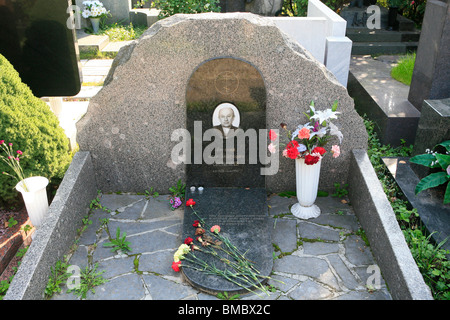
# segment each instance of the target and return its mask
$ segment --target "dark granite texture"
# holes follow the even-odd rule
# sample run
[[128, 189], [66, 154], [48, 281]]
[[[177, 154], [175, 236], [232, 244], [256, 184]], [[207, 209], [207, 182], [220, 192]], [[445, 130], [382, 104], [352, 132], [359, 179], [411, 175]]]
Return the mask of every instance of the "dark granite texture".
[[71, 1], [37, 0], [27, 2], [7, 0], [0, 2], [0, 52], [14, 67], [18, 71], [23, 82], [29, 86], [35, 96], [72, 96], [77, 94], [81, 88], [80, 74], [78, 65], [79, 59], [75, 36], [75, 28], [69, 29], [66, 23], [70, 17], [67, 11]]
[[[246, 257], [253, 262], [262, 276], [269, 276], [272, 270], [273, 264], [271, 237], [269, 232], [267, 198], [266, 189], [206, 188], [201, 195], [197, 190], [194, 194], [187, 190], [186, 199], [192, 198], [196, 202], [194, 209], [201, 218], [210, 226], [217, 225], [221, 227], [221, 234], [229, 238], [232, 243], [243, 253], [247, 252]], [[221, 292], [247, 292], [245, 289], [221, 277], [194, 270], [188, 267], [183, 267], [182, 270], [188, 282], [196, 288], [213, 294]], [[183, 240], [188, 237], [196, 239], [195, 232], [196, 228], [192, 225], [197, 218], [190, 207], [186, 207], [183, 225]], [[215, 263], [218, 268], [225, 266], [212, 255], [196, 251], [196, 255], [211, 264]], [[198, 241], [193, 241], [197, 246], [202, 247]], [[187, 265], [187, 261], [183, 260], [182, 264]]]
[[[382, 144], [394, 146], [401, 146], [401, 139], [405, 140], [407, 145], [413, 144], [416, 135], [416, 131], [420, 115], [414, 108], [408, 100], [400, 100], [393, 102], [388, 102], [388, 106], [395, 111], [391, 112], [384, 107], [385, 103], [377, 101], [377, 95], [384, 97], [388, 95], [383, 94], [383, 89], [380, 85], [381, 82], [374, 82], [377, 88], [370, 84], [360, 82], [351, 71], [348, 80], [348, 92], [354, 98], [356, 111], [362, 116], [365, 114], [375, 123], [375, 130], [380, 138]], [[408, 113], [403, 111], [413, 109], [414, 113]], [[397, 88], [393, 88], [394, 92]], [[388, 85], [382, 84], [386, 87]]]
[[[260, 129], [265, 129], [266, 121], [266, 92], [262, 77], [255, 67], [241, 60], [229, 58], [220, 58], [207, 61], [195, 70], [188, 83], [186, 96], [187, 112], [187, 128], [195, 141], [191, 145], [191, 164], [187, 165], [187, 177], [188, 185], [202, 185], [206, 187], [265, 187], [265, 179], [260, 173], [261, 163], [260, 159], [250, 164], [249, 148], [254, 146], [253, 151], [258, 156], [258, 141], [245, 138], [244, 134], [250, 130], [255, 130], [253, 136], [257, 137]], [[216, 158], [223, 163], [206, 164], [204, 151], [213, 141], [199, 141], [204, 135], [205, 131], [219, 125], [213, 121], [218, 121], [216, 108], [224, 103], [229, 103], [236, 107], [234, 124], [236, 132], [236, 136], [223, 139], [221, 133], [219, 138], [220, 148], [215, 148], [211, 155], [222, 154]], [[194, 123], [201, 124], [201, 136], [195, 134]], [[227, 162], [226, 153], [229, 148], [232, 152], [233, 163]], [[240, 160], [237, 151], [240, 144], [246, 148]], [[200, 164], [194, 160], [199, 154], [204, 156]], [[263, 134], [265, 139], [263, 143], [265, 151], [267, 144], [267, 134]], [[201, 153], [197, 148], [196, 144], [202, 143]]]
[[[408, 158], [383, 158], [384, 161], [401, 190], [413, 207], [417, 209], [422, 222], [430, 233], [437, 232], [432, 235], [433, 240], [438, 243], [450, 237], [450, 205], [443, 205], [443, 194], [441, 194], [435, 189], [427, 189], [416, 195], [415, 194], [415, 188], [420, 180], [411, 168]], [[446, 241], [442, 248], [450, 251], [450, 242]], [[449, 253], [446, 258], [450, 258]]]
[[415, 64], [408, 99], [418, 110], [421, 110], [424, 100], [429, 99], [440, 99], [449, 98], [450, 94], [450, 8], [449, 1], [429, 0], [427, 3], [421, 31], [421, 35], [417, 52]]

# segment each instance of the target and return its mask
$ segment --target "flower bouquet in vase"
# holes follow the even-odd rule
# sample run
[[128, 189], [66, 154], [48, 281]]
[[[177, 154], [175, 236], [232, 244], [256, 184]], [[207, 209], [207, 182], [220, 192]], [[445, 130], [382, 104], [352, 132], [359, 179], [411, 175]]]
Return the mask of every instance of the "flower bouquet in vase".
[[83, 3], [84, 9], [82, 13], [82, 16], [87, 19], [89, 18], [91, 22], [94, 34], [98, 33], [101, 18], [106, 18], [110, 13], [104, 6], [102, 2], [98, 1], [94, 0], [96, 1], [84, 1]]
[[45, 216], [48, 210], [48, 201], [46, 189], [49, 182], [47, 178], [39, 176], [36, 176], [25, 178], [23, 171], [20, 164], [20, 159], [23, 154], [22, 150], [13, 151], [13, 143], [7, 143], [3, 140], [0, 140], [0, 150], [5, 152], [7, 156], [0, 155], [0, 159], [4, 161], [13, 171], [15, 175], [8, 174], [7, 172], [3, 172], [3, 174], [10, 176], [18, 180], [18, 182], [15, 187], [22, 194], [27, 211], [27, 212], [34, 227], [38, 228], [42, 223]]
[[[335, 124], [330, 121], [337, 118], [338, 112], [336, 111], [338, 104], [336, 100], [331, 109], [320, 111], [315, 109], [314, 102], [311, 102], [308, 113], [305, 114], [310, 122], [303, 125], [299, 125], [293, 132], [287, 129], [287, 125], [282, 122], [281, 127], [286, 133], [288, 141], [281, 154], [285, 157], [295, 160], [296, 176], [296, 192], [298, 203], [294, 204], [291, 209], [292, 213], [298, 218], [307, 219], [318, 217], [320, 214], [320, 208], [314, 204], [317, 196], [322, 158], [327, 151], [325, 147], [331, 136], [337, 136], [340, 145], [344, 136]], [[330, 150], [334, 159], [340, 156], [340, 149], [339, 145], [333, 145]], [[269, 139], [276, 142], [277, 134], [272, 129], [269, 133]], [[271, 153], [276, 152], [276, 147], [272, 141], [268, 148]]]

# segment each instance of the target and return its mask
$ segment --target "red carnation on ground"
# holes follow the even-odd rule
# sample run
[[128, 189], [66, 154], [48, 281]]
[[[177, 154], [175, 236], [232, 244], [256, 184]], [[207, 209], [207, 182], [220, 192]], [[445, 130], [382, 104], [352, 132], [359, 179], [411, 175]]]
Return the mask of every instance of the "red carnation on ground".
[[200, 226], [200, 221], [199, 220], [195, 220], [193, 224], [193, 227], [200, 227], [201, 225]]
[[194, 206], [196, 203], [192, 198], [187, 201], [186, 202], [186, 206]]
[[194, 240], [190, 237], [188, 237], [184, 240], [184, 244], [188, 245], [192, 243], [193, 241]]
[[179, 262], [173, 262], [172, 265], [172, 269], [176, 272], [180, 272], [181, 261], [177, 261]]
[[313, 156], [309, 154], [305, 156], [305, 164], [310, 165], [316, 164], [320, 159], [318, 156]]

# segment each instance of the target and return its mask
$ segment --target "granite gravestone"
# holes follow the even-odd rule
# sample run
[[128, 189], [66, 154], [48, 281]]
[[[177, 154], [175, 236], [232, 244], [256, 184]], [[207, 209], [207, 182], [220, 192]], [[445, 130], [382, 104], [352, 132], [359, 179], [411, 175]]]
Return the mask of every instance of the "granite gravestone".
[[[196, 200], [195, 209], [209, 226], [219, 225], [223, 232], [256, 267], [262, 276], [268, 277], [272, 269], [272, 247], [269, 235], [267, 197], [264, 176], [261, 172], [267, 151], [266, 108], [266, 92], [263, 79], [255, 67], [243, 60], [231, 58], [216, 58], [202, 63], [193, 73], [188, 83], [186, 94], [187, 118], [187, 127], [193, 140], [191, 147], [191, 160], [187, 167], [187, 186], [204, 188], [202, 192], [188, 190], [186, 197]], [[189, 283], [198, 288], [211, 293], [242, 291], [252, 288], [253, 284], [233, 283], [219, 276], [206, 274], [188, 266], [196, 266], [184, 260], [182, 270]], [[193, 221], [198, 218], [193, 215], [191, 207], [186, 207], [184, 219], [183, 238], [191, 237], [195, 239]], [[197, 251], [196, 255], [208, 263], [222, 269], [233, 270], [214, 256]], [[233, 259], [225, 254], [226, 259]]]
[[424, 100], [434, 100], [450, 98], [450, 0], [441, 1], [437, 0], [429, 0], [427, 3], [416, 57], [412, 79], [408, 96], [408, 100], [420, 111], [423, 105]]
[[[320, 181], [320, 190], [334, 191], [334, 183], [347, 183], [352, 148], [367, 149], [367, 135], [363, 121], [354, 108], [354, 104], [347, 91], [325, 67], [317, 61], [296, 42], [278, 29], [271, 19], [248, 13], [208, 13], [194, 15], [178, 15], [158, 21], [138, 40], [121, 49], [115, 59], [101, 91], [90, 101], [87, 113], [77, 124], [77, 140], [81, 150], [90, 151], [99, 188], [105, 192], [141, 192], [152, 187], [160, 193], [164, 193], [179, 179], [186, 181], [187, 168], [185, 162], [173, 160], [173, 148], [181, 142], [172, 136], [176, 129], [186, 129], [187, 122], [186, 99], [187, 86], [194, 71], [206, 61], [221, 57], [227, 57], [247, 62], [256, 68], [263, 78], [266, 92], [265, 115], [265, 129], [278, 129], [281, 122], [286, 122], [291, 129], [308, 121], [304, 113], [313, 99], [318, 110], [330, 108], [335, 100], [339, 101], [340, 118], [335, 122], [345, 137], [341, 145], [341, 155], [337, 160], [327, 155], [323, 160]], [[265, 175], [265, 186], [268, 192], [295, 190], [294, 161], [280, 157], [278, 171], [273, 175]]]

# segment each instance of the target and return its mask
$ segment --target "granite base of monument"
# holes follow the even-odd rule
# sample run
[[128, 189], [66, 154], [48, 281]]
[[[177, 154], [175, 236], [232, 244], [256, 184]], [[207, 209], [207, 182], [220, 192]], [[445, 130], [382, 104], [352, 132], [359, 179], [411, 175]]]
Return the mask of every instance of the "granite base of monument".
[[[196, 240], [194, 222], [198, 219], [193, 210], [210, 226], [219, 225], [221, 229], [220, 233], [229, 239], [249, 261], [253, 262], [261, 277], [259, 282], [264, 283], [265, 277], [270, 275], [273, 265], [273, 249], [269, 230], [268, 215], [267, 194], [265, 188], [205, 188], [201, 194], [198, 189], [194, 192], [187, 191], [185, 199], [193, 199], [196, 203], [193, 209], [189, 207], [185, 208], [183, 227], [183, 239], [190, 237], [194, 239], [194, 244], [202, 248], [201, 244]], [[211, 294], [227, 292], [242, 293], [248, 292], [255, 287], [245, 283], [236, 284], [220, 276], [197, 270], [190, 267], [194, 265], [184, 259], [182, 271], [188, 283], [195, 288]], [[219, 269], [235, 272], [231, 267], [210, 254], [195, 250], [195, 255], [210, 265], [214, 265]], [[223, 258], [229, 258], [225, 254]]]

